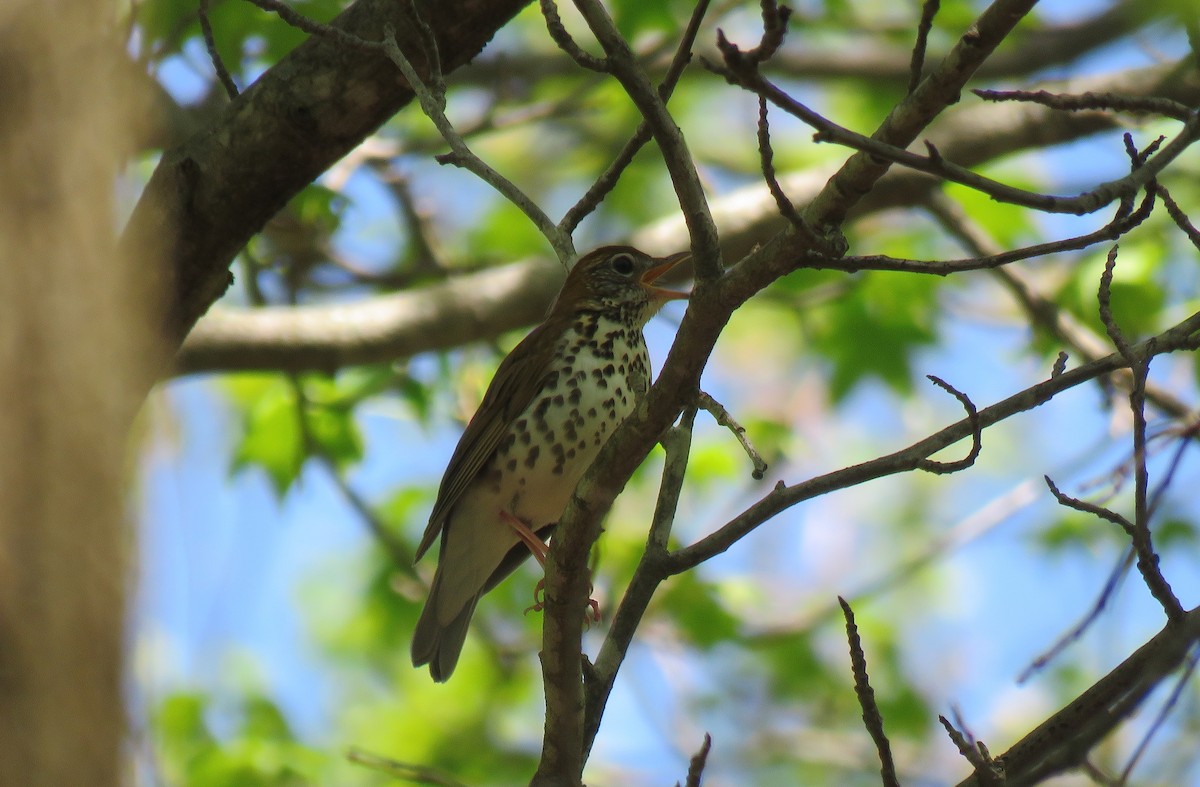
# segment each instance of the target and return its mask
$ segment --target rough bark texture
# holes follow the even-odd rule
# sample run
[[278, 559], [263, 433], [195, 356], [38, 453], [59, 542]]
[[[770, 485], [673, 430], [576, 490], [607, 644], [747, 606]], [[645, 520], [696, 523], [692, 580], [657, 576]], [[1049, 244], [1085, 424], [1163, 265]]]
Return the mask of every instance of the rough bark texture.
[[121, 784], [125, 723], [122, 672], [128, 543], [122, 498], [127, 428], [145, 392], [135, 381], [143, 378], [150, 324], [133, 259], [115, 255], [112, 197], [120, 135], [128, 134], [127, 119], [120, 116], [122, 81], [114, 76], [122, 48], [97, 20], [113, 18], [106, 0], [30, 0], [0, 9], [0, 192], [0, 401], [0, 689], [0, 784], [26, 787]]
[[[201, 314], [224, 292], [231, 280], [228, 266], [239, 250], [287, 201], [377, 128], [413, 97], [395, 66], [381, 52], [354, 48], [335, 40], [314, 36], [289, 54], [236, 99], [211, 126], [164, 155], [132, 217], [123, 242], [125, 251], [147, 253], [163, 261], [160, 285], [169, 292], [165, 331], [170, 344], [177, 346]], [[476, 55], [499, 28], [527, 4], [528, 0], [450, 0], [418, 3], [425, 20], [435, 30], [443, 70], [447, 73]], [[359, 0], [332, 24], [367, 41], [380, 41], [386, 24], [394, 26], [401, 48], [425, 71], [418, 29], [407, 10], [411, 6], [391, 0]]]

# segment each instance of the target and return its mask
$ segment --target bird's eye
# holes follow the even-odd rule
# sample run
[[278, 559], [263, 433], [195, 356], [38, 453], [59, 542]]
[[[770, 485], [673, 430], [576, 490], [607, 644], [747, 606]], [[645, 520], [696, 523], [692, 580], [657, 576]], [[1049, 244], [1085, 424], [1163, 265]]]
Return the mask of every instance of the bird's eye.
[[628, 253], [622, 252], [613, 256], [610, 261], [613, 270], [619, 274], [627, 276], [633, 272], [635, 265], [632, 255]]

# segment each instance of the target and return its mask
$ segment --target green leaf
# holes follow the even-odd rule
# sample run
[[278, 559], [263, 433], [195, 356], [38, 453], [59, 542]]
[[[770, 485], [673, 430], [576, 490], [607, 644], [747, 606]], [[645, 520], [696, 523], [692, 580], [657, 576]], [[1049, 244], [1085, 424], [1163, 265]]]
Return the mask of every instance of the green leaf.
[[[1125, 239], [1120, 246], [1112, 279], [1110, 301], [1114, 320], [1129, 341], [1136, 342], [1139, 337], [1155, 330], [1165, 302], [1164, 288], [1156, 278], [1163, 265], [1163, 247], [1157, 242], [1135, 242]], [[1091, 254], [1086, 263], [1078, 266], [1062, 291], [1061, 302], [1103, 337], [1107, 334], [1099, 316], [1098, 290], [1110, 247], [1102, 247]]]
[[289, 741], [294, 740], [294, 736], [282, 712], [272, 699], [260, 694], [255, 694], [246, 698], [243, 704], [244, 723], [242, 729], [243, 733], [253, 738]]
[[344, 468], [361, 460], [363, 453], [363, 440], [354, 416], [354, 411], [348, 407], [333, 407], [309, 406], [305, 417], [308, 429], [317, 449], [340, 469]]
[[668, 582], [660, 597], [662, 603], [670, 610], [669, 614], [687, 640], [698, 647], [706, 649], [735, 638], [739, 629], [739, 622], [721, 603], [713, 586], [700, 580], [696, 571], [691, 571], [673, 578]]
[[263, 392], [247, 413], [244, 434], [234, 453], [232, 468], [235, 472], [254, 465], [265, 470], [277, 494], [282, 497], [288, 490], [299, 474], [305, 459], [297, 405], [291, 386], [279, 377], [274, 384]]
[[1071, 554], [1082, 550], [1090, 550], [1104, 543], [1111, 544], [1126, 537], [1119, 527], [1093, 516], [1079, 512], [1068, 512], [1033, 533], [1035, 544], [1049, 554]]
[[908, 393], [912, 387], [910, 360], [913, 351], [935, 342], [936, 284], [930, 278], [888, 273], [873, 273], [864, 276], [854, 292], [832, 303], [803, 315], [809, 328], [811, 346], [831, 361], [833, 366], [830, 388], [833, 399], [840, 402], [860, 381], [877, 377], [898, 393]]

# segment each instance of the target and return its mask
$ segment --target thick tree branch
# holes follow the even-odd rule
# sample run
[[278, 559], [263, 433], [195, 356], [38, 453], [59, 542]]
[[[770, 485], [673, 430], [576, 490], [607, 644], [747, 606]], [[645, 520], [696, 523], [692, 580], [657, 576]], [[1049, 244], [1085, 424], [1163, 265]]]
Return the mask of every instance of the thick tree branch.
[[217, 308], [196, 326], [178, 357], [176, 372], [252, 370], [256, 369], [333, 371], [351, 365], [388, 362], [430, 350], [447, 349], [494, 336], [541, 320], [566, 275], [560, 263], [548, 258], [504, 266], [447, 280], [436, 285], [372, 298], [359, 303], [291, 307], [275, 306], [251, 310]]
[[[161, 261], [154, 275], [168, 294], [165, 334], [170, 343], [177, 346], [203, 312], [222, 294], [230, 282], [229, 263], [255, 232], [291, 198], [413, 98], [412, 93], [385, 56], [376, 51], [361, 51], [324, 37], [312, 37], [288, 55], [233, 101], [207, 129], [164, 155], [132, 215], [123, 239], [124, 250]], [[526, 4], [528, 0], [455, 0], [427, 6], [445, 69], [457, 68], [478, 53], [494, 32]], [[331, 25], [366, 40], [378, 40], [386, 23], [395, 26], [406, 51], [420, 50], [419, 35], [401, 6], [386, 0], [359, 0]]]
[[[1200, 609], [1191, 609], [1179, 622], [1169, 623], [1153, 638], [1075, 700], [1041, 724], [994, 761], [1003, 764], [1006, 785], [1032, 785], [1081, 764], [1089, 751], [1137, 708], [1154, 687], [1183, 664], [1192, 648], [1200, 639]], [[974, 775], [959, 783], [959, 787], [976, 787], [988, 783]]]
[[[331, 370], [345, 364], [387, 362], [397, 357], [492, 338], [507, 330], [532, 324], [543, 316], [561, 282], [562, 272], [543, 261], [516, 264], [513, 275], [524, 283], [492, 292], [487, 272], [462, 277], [462, 288], [485, 300], [474, 320], [461, 321], [463, 304], [455, 305], [438, 294], [441, 286], [413, 292], [414, 297], [382, 296], [383, 304], [377, 306], [374, 299], [336, 306], [214, 311], [201, 320], [179, 354], [176, 371], [184, 372], [248, 369]], [[966, 165], [976, 165], [1003, 155], [1049, 143], [1064, 142], [1113, 128], [1116, 121], [1100, 113], [1066, 114], [1035, 106], [977, 104], [948, 113], [930, 135], [942, 152]], [[743, 188], [713, 201], [712, 212], [720, 230], [723, 258], [736, 260], [784, 225], [765, 185]], [[1200, 77], [1180, 73], [1171, 65], [1112, 76], [1043, 85], [1050, 91], [1108, 91], [1162, 97], [1183, 102], [1200, 102]], [[852, 215], [857, 217], [882, 209], [907, 206], [926, 200], [936, 182], [918, 173], [895, 171], [885, 176], [879, 188], [863, 199]], [[669, 253], [687, 244], [687, 229], [680, 218], [669, 218], [645, 227], [626, 240], [653, 253]], [[791, 200], [798, 205], [810, 202], [832, 173], [811, 170], [778, 179]], [[426, 309], [429, 303], [447, 309], [441, 316]], [[833, 265], [838, 261], [822, 260], [821, 265]]]

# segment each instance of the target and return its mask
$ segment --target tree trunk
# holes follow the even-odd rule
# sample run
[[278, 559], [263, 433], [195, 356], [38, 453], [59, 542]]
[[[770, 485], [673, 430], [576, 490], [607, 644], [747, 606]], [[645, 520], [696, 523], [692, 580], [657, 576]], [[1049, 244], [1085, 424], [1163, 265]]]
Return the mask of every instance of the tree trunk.
[[153, 358], [145, 296], [137, 285], [135, 260], [115, 256], [113, 197], [120, 139], [130, 131], [120, 112], [123, 91], [115, 74], [120, 45], [111, 28], [116, 19], [112, 6], [100, 0], [26, 0], [0, 10], [0, 226], [0, 786], [119, 785], [126, 728], [122, 674], [129, 535], [122, 499], [126, 436]]

